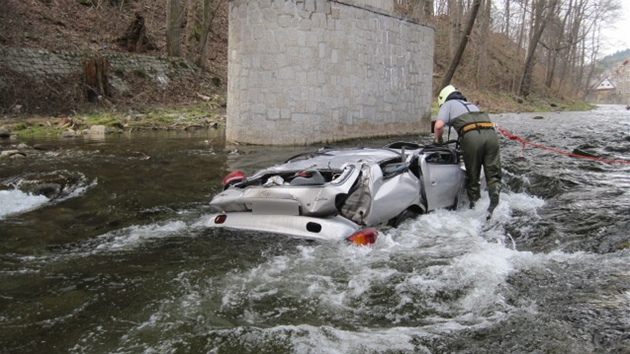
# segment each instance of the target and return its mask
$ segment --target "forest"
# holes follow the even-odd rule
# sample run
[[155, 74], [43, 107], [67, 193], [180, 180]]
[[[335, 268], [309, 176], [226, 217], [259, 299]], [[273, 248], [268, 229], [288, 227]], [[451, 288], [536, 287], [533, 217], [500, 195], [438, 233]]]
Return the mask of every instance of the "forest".
[[[436, 28], [433, 82], [434, 93], [449, 82], [469, 92], [490, 111], [520, 111], [542, 108], [546, 105], [569, 104], [583, 101], [590, 87], [606, 67], [602, 62], [602, 30], [619, 15], [622, 0], [393, 0], [396, 13], [425, 23]], [[173, 83], [175, 94], [162, 94], [141, 80], [134, 80], [134, 94], [127, 97], [114, 97], [109, 101], [121, 106], [143, 104], [177, 104], [198, 99], [192, 92], [225, 93], [227, 81], [227, 60], [228, 0], [4, 0], [5, 5], [0, 17], [0, 45], [51, 50], [116, 51], [185, 58], [197, 67], [199, 75]], [[68, 106], [55, 105], [54, 109], [75, 109], [85, 103], [79, 87], [69, 90], [71, 83], [51, 80], [43, 87], [26, 83], [26, 78], [5, 74], [0, 81], [1, 109], [6, 113], [19, 97], [24, 101], [26, 95], [40, 101], [39, 110], [47, 110], [42, 96], [50, 101], [55, 92], [67, 92], [62, 96]]]
[[531, 96], [583, 99], [594, 81], [604, 68], [597, 62], [602, 55], [602, 30], [618, 16], [621, 6], [620, 0], [395, 0], [402, 11], [435, 24], [437, 30], [435, 64], [435, 74], [439, 88], [451, 82], [452, 70], [457, 70], [452, 80], [477, 91], [507, 94], [520, 100], [527, 99]]

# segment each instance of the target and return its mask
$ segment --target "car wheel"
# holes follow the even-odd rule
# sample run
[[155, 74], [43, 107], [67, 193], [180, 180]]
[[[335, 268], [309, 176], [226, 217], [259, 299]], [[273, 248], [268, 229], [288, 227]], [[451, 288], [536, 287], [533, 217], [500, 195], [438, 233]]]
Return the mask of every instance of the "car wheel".
[[409, 208], [407, 209], [406, 209], [398, 215], [388, 221], [387, 225], [395, 228], [397, 227], [403, 222], [408, 219], [413, 219], [419, 216], [421, 214], [416, 211], [415, 211], [410, 208]]

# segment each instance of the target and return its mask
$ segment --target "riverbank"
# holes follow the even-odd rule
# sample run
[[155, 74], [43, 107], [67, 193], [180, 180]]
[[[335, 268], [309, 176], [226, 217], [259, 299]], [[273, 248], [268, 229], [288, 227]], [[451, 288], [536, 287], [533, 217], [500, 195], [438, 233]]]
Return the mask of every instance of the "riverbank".
[[215, 98], [214, 100], [210, 100], [199, 103], [170, 106], [129, 107], [114, 109], [95, 109], [66, 116], [27, 116], [16, 115], [3, 117], [0, 121], [0, 136], [16, 139], [20, 137], [76, 137], [95, 129], [105, 134], [113, 134], [125, 132], [144, 131], [188, 130], [217, 128], [225, 123], [225, 99]]
[[[199, 97], [201, 102], [166, 106], [126, 107], [99, 107], [65, 116], [26, 116], [18, 114], [3, 116], [0, 121], [0, 137], [16, 139], [23, 137], [73, 138], [95, 130], [105, 134], [140, 131], [190, 130], [218, 128], [226, 123], [226, 97], [216, 95], [212, 97]], [[526, 100], [507, 95], [503, 96], [492, 95], [486, 92], [466, 91], [470, 100], [492, 114], [513, 112], [585, 111], [596, 107], [585, 102], [571, 101], [550, 101], [545, 98], [530, 98]], [[432, 115], [436, 116], [438, 108], [434, 102], [432, 109]]]

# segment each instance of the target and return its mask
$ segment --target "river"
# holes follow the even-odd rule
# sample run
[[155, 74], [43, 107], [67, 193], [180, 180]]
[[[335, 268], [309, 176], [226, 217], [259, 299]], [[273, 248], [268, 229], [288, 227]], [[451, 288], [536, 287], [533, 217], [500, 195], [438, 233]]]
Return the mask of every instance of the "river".
[[[600, 106], [595, 111], [509, 114], [492, 115], [494, 121], [509, 132], [548, 149], [525, 145], [500, 135], [505, 188], [491, 222], [485, 223], [486, 194], [474, 209], [439, 210], [382, 233], [374, 246], [359, 247], [339, 242], [311, 242], [280, 236], [207, 229], [203, 226], [209, 212], [208, 200], [220, 190], [223, 176], [236, 168], [248, 173], [317, 147], [276, 147], [242, 146], [226, 143], [221, 130], [121, 134], [99, 139], [19, 140], [29, 145], [48, 144], [59, 149], [22, 158], [2, 158], [0, 164], [0, 247], [0, 353], [552, 353], [630, 353], [630, 165], [618, 161], [630, 159], [630, 113], [621, 106]], [[396, 140], [428, 142], [429, 136], [355, 141], [354, 145], [377, 146]], [[569, 157], [556, 151], [580, 152], [616, 162]], [[18, 142], [4, 140], [1, 149], [15, 149]]]

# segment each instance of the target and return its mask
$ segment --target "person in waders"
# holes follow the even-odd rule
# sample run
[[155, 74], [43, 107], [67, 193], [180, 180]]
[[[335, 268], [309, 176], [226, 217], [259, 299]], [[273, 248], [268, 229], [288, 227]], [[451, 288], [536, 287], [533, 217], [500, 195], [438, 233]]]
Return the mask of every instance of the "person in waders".
[[449, 136], [451, 127], [457, 131], [459, 143], [467, 173], [466, 191], [470, 202], [470, 208], [474, 208], [475, 203], [480, 197], [480, 177], [482, 165], [484, 170], [490, 201], [487, 218], [490, 218], [499, 201], [502, 174], [500, 164], [500, 152], [498, 138], [492, 123], [487, 113], [481, 111], [478, 106], [470, 102], [451, 84], [442, 89], [438, 96], [439, 111], [434, 125], [435, 143], [439, 144], [443, 143], [442, 135], [444, 130], [444, 125], [449, 126]]

